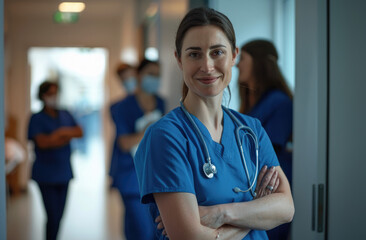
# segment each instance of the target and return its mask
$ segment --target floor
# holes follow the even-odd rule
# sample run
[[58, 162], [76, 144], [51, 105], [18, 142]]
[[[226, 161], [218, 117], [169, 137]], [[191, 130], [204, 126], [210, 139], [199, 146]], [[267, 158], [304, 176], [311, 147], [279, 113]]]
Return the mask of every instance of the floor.
[[[71, 181], [65, 210], [59, 233], [58, 240], [124, 240], [121, 219], [123, 212], [122, 202], [117, 191], [108, 189], [107, 179], [105, 175], [104, 154], [100, 149], [101, 143], [95, 140], [87, 154], [75, 153], [72, 156], [72, 161], [74, 173], [74, 179]], [[9, 197], [7, 205], [7, 240], [39, 240], [44, 239], [45, 227], [45, 215], [39, 190], [35, 182], [30, 181], [28, 187], [27, 192], [16, 197]]]

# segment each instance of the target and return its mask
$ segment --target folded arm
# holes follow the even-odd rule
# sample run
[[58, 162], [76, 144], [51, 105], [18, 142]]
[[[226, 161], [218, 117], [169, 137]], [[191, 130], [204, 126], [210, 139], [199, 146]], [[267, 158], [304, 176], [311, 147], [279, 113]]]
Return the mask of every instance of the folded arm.
[[72, 138], [82, 137], [83, 133], [82, 129], [78, 126], [73, 126], [75, 127], [62, 127], [54, 131], [50, 134], [39, 134], [34, 137], [35, 143], [38, 147], [44, 149], [61, 147], [67, 144], [71, 141]]
[[155, 193], [154, 197], [159, 209], [164, 227], [169, 239], [176, 240], [184, 239], [211, 240], [217, 239], [218, 235], [220, 240], [225, 239], [243, 239], [251, 229], [246, 228], [240, 228], [232, 226], [223, 225], [214, 230], [201, 224], [200, 220], [199, 209], [195, 195], [190, 193], [181, 193]]
[[242, 228], [246, 228], [262, 230], [268, 230], [284, 223], [291, 222], [294, 214], [294, 205], [289, 184], [285, 175], [280, 167], [276, 167], [276, 171], [278, 175], [279, 183], [277, 190], [269, 195], [265, 195], [252, 201], [244, 202], [223, 204], [206, 207], [200, 207], [201, 219], [203, 216], [203, 221], [206, 222], [205, 225], [211, 224], [215, 221], [217, 225], [230, 225]]

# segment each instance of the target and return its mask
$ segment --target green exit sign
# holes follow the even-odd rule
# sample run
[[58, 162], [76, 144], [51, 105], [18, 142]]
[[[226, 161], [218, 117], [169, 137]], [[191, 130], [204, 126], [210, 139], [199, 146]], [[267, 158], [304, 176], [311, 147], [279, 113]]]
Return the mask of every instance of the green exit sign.
[[78, 13], [70, 12], [56, 12], [53, 16], [54, 21], [57, 23], [73, 23], [77, 22], [79, 18], [79, 14]]

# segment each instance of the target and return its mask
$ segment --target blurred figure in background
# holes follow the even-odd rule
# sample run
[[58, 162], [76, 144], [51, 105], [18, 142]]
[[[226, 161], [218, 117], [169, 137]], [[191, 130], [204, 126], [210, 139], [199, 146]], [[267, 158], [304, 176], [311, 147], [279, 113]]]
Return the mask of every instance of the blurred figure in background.
[[70, 159], [71, 155], [71, 151], [70, 142], [72, 138], [82, 137], [83, 133], [81, 128], [77, 124], [74, 119], [68, 111], [58, 109], [58, 85], [53, 82], [45, 81], [40, 85], [38, 97], [44, 103], [44, 108], [38, 113], [32, 115], [30, 119], [28, 130], [28, 139], [34, 142], [35, 155], [36, 157], [33, 165], [32, 174], [32, 179], [36, 181], [39, 187], [42, 197], [47, 216], [46, 235], [46, 240], [56, 240], [60, 224], [63, 214], [66, 201], [69, 182], [73, 176]]
[[[135, 90], [137, 85], [136, 72], [136, 68], [128, 64], [122, 63], [118, 65], [116, 70], [119, 80], [119, 82], [125, 90], [128, 95], [133, 94]], [[119, 135], [115, 134], [114, 144], [113, 147], [110, 165], [109, 174], [112, 179], [112, 187], [116, 187], [116, 181], [113, 181], [116, 175], [120, 172], [118, 169], [119, 166], [122, 167], [122, 165], [118, 163], [119, 156], [123, 154], [121, 150], [118, 145], [118, 136]], [[113, 122], [116, 127], [117, 118], [120, 113], [120, 106], [123, 102], [124, 98], [114, 103], [110, 107], [110, 112]]]
[[[292, 179], [292, 151], [290, 148], [292, 141], [292, 119], [293, 111], [292, 94], [283, 76], [277, 63], [278, 59], [278, 54], [274, 45], [270, 42], [266, 40], [254, 40], [247, 43], [241, 48], [240, 59], [237, 65], [239, 72], [238, 82], [241, 101], [240, 112], [259, 119], [263, 126], [269, 136], [276, 153], [281, 167], [286, 175], [291, 185]], [[285, 224], [267, 232], [270, 240], [279, 239], [287, 239], [289, 235], [290, 224]]]
[[160, 67], [158, 62], [151, 61], [144, 59], [139, 65], [134, 73], [135, 69], [127, 65], [118, 72], [121, 82], [129, 94], [126, 98], [111, 107], [111, 114], [116, 127], [115, 158], [111, 160], [116, 163], [111, 164], [112, 187], [116, 187], [119, 191], [124, 203], [125, 209], [124, 225], [125, 235], [127, 240], [144, 240], [153, 239], [154, 223], [151, 217], [147, 205], [140, 204], [140, 194], [133, 159], [136, 149], [144, 134], [147, 127], [162, 117], [165, 112], [165, 104], [162, 98], [157, 95], [160, 85]]

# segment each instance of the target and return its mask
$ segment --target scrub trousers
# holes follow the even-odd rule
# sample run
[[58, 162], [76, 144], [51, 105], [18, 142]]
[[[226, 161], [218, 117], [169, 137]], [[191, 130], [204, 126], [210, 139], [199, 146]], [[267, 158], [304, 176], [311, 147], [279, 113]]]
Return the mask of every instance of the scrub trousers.
[[47, 216], [46, 231], [46, 240], [56, 240], [59, 229], [60, 224], [63, 214], [67, 196], [68, 188], [68, 182], [65, 184], [56, 184], [58, 185], [50, 184], [44, 184], [38, 183], [41, 193], [43, 201]]
[[148, 204], [141, 204], [139, 195], [133, 196], [135, 195], [127, 195], [129, 196], [124, 195], [120, 192], [123, 200], [125, 209], [124, 224], [124, 229], [126, 240], [154, 240], [155, 224], [150, 214]]

